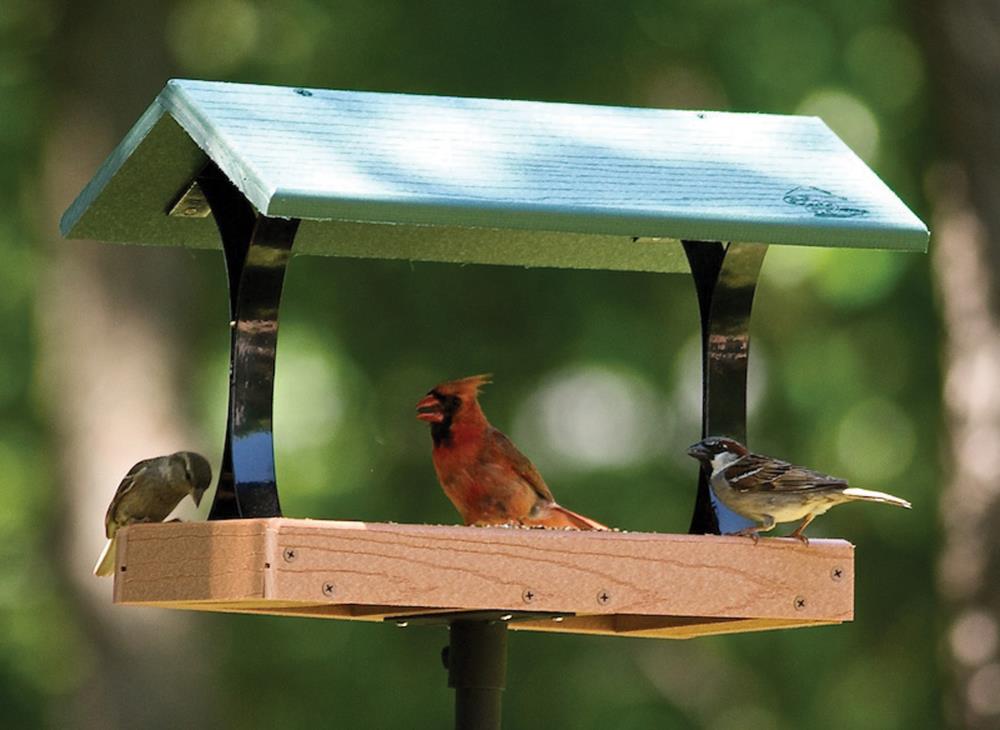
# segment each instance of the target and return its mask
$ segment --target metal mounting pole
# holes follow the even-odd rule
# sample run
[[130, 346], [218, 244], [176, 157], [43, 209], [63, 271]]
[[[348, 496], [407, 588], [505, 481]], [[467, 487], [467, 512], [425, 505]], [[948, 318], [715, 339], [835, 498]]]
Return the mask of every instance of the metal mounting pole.
[[449, 674], [448, 686], [455, 689], [455, 730], [499, 730], [501, 726], [501, 696], [505, 686], [507, 654], [507, 624], [503, 621], [474, 621], [458, 620], [450, 623], [450, 642], [443, 657]]
[[222, 240], [229, 282], [231, 339], [230, 384], [226, 440], [218, 487], [209, 519], [268, 517], [281, 516], [275, 473], [273, 443], [273, 390], [279, 307], [284, 277], [299, 221], [266, 217], [256, 212], [244, 196], [213, 164], [197, 180], [210, 207]]
[[[684, 246], [696, 287], [701, 317], [703, 368], [703, 403], [702, 436], [726, 435], [746, 444], [747, 369], [750, 343], [749, 322], [756, 285], [767, 246], [763, 244], [684, 241]], [[696, 500], [689, 532], [695, 534], [736, 532], [752, 523], [731, 511], [716, 500], [709, 487], [709, 475], [703, 467], [700, 473]]]

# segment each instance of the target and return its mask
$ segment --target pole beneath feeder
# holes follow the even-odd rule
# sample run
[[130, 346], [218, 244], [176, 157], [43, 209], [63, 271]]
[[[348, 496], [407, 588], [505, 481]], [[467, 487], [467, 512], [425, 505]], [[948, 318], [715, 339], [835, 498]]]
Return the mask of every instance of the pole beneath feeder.
[[444, 652], [443, 658], [449, 675], [448, 680], [449, 687], [455, 689], [455, 730], [499, 730], [501, 726], [501, 701], [505, 683], [507, 656], [507, 624], [503, 621], [476, 621], [458, 620], [450, 623], [450, 641]]

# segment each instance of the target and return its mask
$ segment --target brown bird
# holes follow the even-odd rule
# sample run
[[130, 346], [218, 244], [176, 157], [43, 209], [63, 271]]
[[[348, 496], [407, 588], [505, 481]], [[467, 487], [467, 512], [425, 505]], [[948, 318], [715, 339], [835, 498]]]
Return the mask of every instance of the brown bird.
[[489, 381], [489, 375], [477, 375], [436, 385], [417, 405], [417, 418], [430, 423], [433, 443], [433, 463], [442, 488], [467, 525], [518, 525], [589, 530], [607, 530], [604, 525], [559, 505], [536, 468], [505, 435], [488, 422], [478, 402], [478, 390]]
[[184, 451], [140, 461], [131, 468], [118, 487], [106, 513], [105, 524], [108, 541], [94, 568], [94, 574], [98, 576], [109, 576], [114, 570], [116, 535], [119, 528], [132, 523], [163, 522], [185, 497], [190, 494], [196, 505], [200, 505], [201, 498], [211, 482], [212, 476], [211, 467], [204, 457], [194, 452]]
[[720, 501], [736, 513], [761, 524], [743, 529], [735, 534], [746, 535], [758, 541], [758, 533], [772, 530], [777, 523], [802, 521], [790, 536], [809, 544], [803, 532], [815, 517], [823, 514], [834, 506], [852, 501], [878, 502], [908, 509], [912, 506], [907, 501], [886, 493], [848, 486], [847, 481], [783, 461], [753, 453], [737, 441], [724, 437], [708, 437], [690, 447], [687, 453], [697, 459], [710, 470], [710, 483], [713, 491]]

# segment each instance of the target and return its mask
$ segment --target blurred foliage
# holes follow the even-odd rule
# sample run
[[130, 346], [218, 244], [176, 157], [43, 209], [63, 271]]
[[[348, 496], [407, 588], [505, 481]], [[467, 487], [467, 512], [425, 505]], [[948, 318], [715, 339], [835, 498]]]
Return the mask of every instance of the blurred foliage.
[[40, 128], [46, 112], [44, 90], [41, 86], [46, 48], [53, 40], [54, 18], [46, 3], [6, 2], [0, 12], [0, 160], [0, 285], [0, 461], [0, 620], [0, 702], [7, 725], [28, 727], [43, 726], [49, 718], [48, 703], [72, 690], [80, 663], [83, 659], [74, 607], [62, 600], [56, 567], [47, 562], [45, 544], [54, 538], [54, 514], [60, 500], [46, 456], [48, 431], [31, 391], [35, 369], [35, 333], [33, 329], [33, 293], [39, 267], [45, 265], [39, 253], [34, 225], [38, 202], [35, 196], [41, 148]]
[[[564, 504], [628, 529], [684, 532], [689, 519], [697, 466], [683, 452], [698, 435], [697, 312], [690, 280], [656, 275], [298, 258], [286, 283], [277, 385], [276, 435], [283, 504], [287, 515], [449, 523], [456, 519], [434, 480], [425, 428], [413, 419], [412, 403], [441, 379], [486, 371], [497, 375], [483, 399], [485, 410], [536, 460]], [[812, 535], [843, 536], [858, 544], [857, 622], [845, 626], [698, 640], [684, 643], [521, 634], [512, 636], [506, 718], [516, 728], [930, 728], [943, 725], [936, 639], [939, 623], [931, 566], [936, 544], [938, 389], [937, 338], [926, 256], [774, 247], [768, 254], [754, 316], [751, 445], [913, 500], [913, 513], [850, 505], [815, 522]], [[928, 141], [923, 56], [896, 4], [884, 0], [676, 2], [653, 0], [588, 5], [542, 0], [442, 2], [184, 0], [167, 5], [163, 38], [175, 75], [323, 87], [821, 115], [926, 220], [920, 185]], [[60, 498], [44, 458], [49, 431], [31, 396], [34, 366], [32, 292], [42, 260], [32, 223], [48, 114], [43, 91], [57, 77], [44, 58], [68, 35], [63, 3], [5, 0], [0, 16], [0, 202], [0, 498], [0, 703], [13, 728], [46, 726], [57, 704], [92, 667], [71, 604], [60, 600], [35, 547], [49, 536]], [[444, 727], [450, 723], [451, 698], [438, 657], [443, 631], [321, 621], [218, 615], [198, 621], [216, 666], [214, 693], [226, 727]], [[221, 258], [216, 254], [179, 252], [202, 311], [191, 405], [200, 415], [204, 443], [222, 446], [228, 344]], [[130, 62], [112, 45], [93, 49], [107, 64]], [[163, 79], [157, 79], [141, 94], [152, 100]]]

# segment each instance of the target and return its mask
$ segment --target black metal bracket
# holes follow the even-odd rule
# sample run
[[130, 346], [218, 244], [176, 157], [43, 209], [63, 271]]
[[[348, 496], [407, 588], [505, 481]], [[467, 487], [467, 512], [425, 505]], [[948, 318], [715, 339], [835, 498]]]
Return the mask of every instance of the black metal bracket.
[[[749, 327], [752, 305], [759, 273], [767, 248], [765, 244], [684, 241], [684, 247], [696, 288], [701, 316], [703, 382], [702, 436], [725, 435], [746, 444], [747, 372], [750, 340]], [[709, 486], [709, 475], [704, 468], [700, 471], [697, 494], [690, 529], [691, 534], [714, 534], [735, 532], [752, 524], [717, 501]]]
[[212, 164], [196, 180], [210, 206], [222, 241], [229, 282], [231, 345], [229, 402], [226, 438], [218, 488], [208, 519], [252, 518], [281, 516], [276, 480], [273, 441], [273, 394], [279, 306], [283, 283], [299, 220], [272, 218], [259, 214], [236, 187]]

